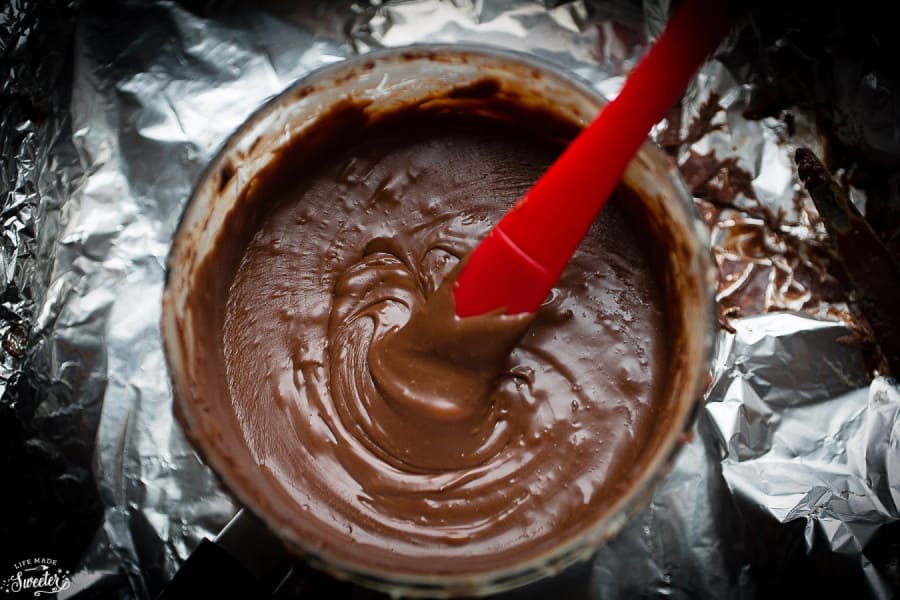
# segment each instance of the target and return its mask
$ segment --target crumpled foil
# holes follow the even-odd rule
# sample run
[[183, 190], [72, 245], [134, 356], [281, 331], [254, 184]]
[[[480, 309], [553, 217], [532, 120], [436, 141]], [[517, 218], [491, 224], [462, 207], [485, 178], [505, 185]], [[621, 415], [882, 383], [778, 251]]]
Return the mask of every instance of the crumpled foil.
[[[0, 81], [4, 110], [0, 112], [2, 239], [0, 246], [0, 391], [6, 489], [3, 569], [29, 554], [55, 556], [71, 567], [73, 584], [61, 597], [155, 597], [202, 538], [214, 536], [236, 509], [208, 469], [199, 461], [174, 421], [158, 325], [165, 259], [178, 217], [202, 168], [225, 138], [259, 105], [314, 68], [380, 47], [420, 42], [481, 42], [532, 52], [584, 77], [610, 98], [665, 21], [670, 3], [498, 0], [416, 0], [366, 3], [345, 1], [254, 5], [229, 2], [120, 2], [114, 10], [99, 3], [13, 2], [0, 9]], [[794, 134], [778, 118], [746, 119], [749, 89], [714, 59], [654, 135], [680, 167], [711, 233], [719, 270], [723, 325], [705, 406], [690, 442], [645, 511], [586, 565], [589, 597], [725, 598], [843, 590], [885, 599], [900, 589], [900, 388], [891, 380], [868, 374], [858, 343], [860, 324], [829, 264], [824, 228], [796, 178], [790, 151], [801, 142], [819, 151], [822, 140], [815, 121], [798, 113]]]

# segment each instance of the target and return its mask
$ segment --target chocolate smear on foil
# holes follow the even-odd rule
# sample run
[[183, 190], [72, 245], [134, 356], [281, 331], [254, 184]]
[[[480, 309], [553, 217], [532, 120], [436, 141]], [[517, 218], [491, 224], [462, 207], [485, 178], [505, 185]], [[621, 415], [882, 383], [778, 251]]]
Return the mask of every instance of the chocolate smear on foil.
[[[752, 184], [754, 176], [741, 166], [737, 156], [719, 157], [715, 150], [701, 152], [692, 147], [710, 134], [724, 128], [716, 119], [723, 110], [718, 93], [712, 92], [699, 106], [695, 115], [687, 127], [683, 127], [683, 109], [680, 105], [673, 108], [658, 136], [658, 142], [665, 152], [678, 161], [678, 166], [702, 219], [715, 237], [713, 251], [719, 271], [719, 320], [723, 328], [733, 332], [732, 319], [779, 310], [804, 310], [815, 313], [821, 302], [842, 301], [846, 295], [842, 272], [832, 264], [833, 260], [824, 243], [816, 239], [802, 239], [793, 233], [783, 210], [775, 211], [759, 200]], [[807, 213], [807, 219], [814, 223], [818, 217]], [[839, 319], [847, 315], [830, 315]]]
[[900, 374], [900, 311], [897, 307], [897, 292], [900, 288], [900, 266], [895, 258], [867, 221], [852, 204], [843, 190], [832, 178], [822, 163], [809, 148], [799, 148], [795, 155], [799, 176], [804, 183], [820, 214], [828, 231], [831, 245], [854, 288], [854, 301], [869, 322], [890, 374]]

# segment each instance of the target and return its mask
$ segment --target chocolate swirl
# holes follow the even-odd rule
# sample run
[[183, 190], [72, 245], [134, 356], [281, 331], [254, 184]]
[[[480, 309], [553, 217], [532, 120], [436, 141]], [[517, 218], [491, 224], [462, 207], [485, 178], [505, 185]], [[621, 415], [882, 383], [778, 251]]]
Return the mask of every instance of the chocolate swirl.
[[264, 218], [244, 252], [225, 301], [223, 343], [228, 390], [243, 437], [262, 468], [293, 498], [295, 515], [321, 538], [311, 542], [340, 558], [387, 568], [427, 572], [466, 572], [497, 567], [547, 550], [599, 517], [637, 475], [634, 466], [656, 417], [661, 386], [653, 377], [666, 355], [664, 304], [647, 255], [651, 246], [634, 231], [634, 219], [623, 205], [633, 199], [622, 193], [610, 202], [545, 306], [534, 316], [448, 319], [452, 299], [445, 284], [460, 260], [551, 162], [561, 147], [539, 136], [540, 122], [517, 128], [473, 117], [446, 121], [434, 117], [429, 126], [418, 121], [415, 130], [377, 127], [301, 175]]

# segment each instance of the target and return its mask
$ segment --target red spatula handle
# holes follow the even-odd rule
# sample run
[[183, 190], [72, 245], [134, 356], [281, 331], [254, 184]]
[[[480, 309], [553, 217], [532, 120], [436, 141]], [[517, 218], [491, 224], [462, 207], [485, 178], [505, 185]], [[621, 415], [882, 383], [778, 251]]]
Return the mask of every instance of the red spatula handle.
[[457, 316], [466, 317], [502, 309], [509, 314], [535, 311], [547, 296], [590, 226], [655, 123], [661, 120], [683, 92], [700, 66], [719, 43], [734, 22], [736, 10], [733, 0], [683, 0], [660, 36], [628, 77], [618, 97], [607, 105], [593, 122], [581, 132], [528, 193], [510, 210], [473, 252], [457, 280], [454, 292]]

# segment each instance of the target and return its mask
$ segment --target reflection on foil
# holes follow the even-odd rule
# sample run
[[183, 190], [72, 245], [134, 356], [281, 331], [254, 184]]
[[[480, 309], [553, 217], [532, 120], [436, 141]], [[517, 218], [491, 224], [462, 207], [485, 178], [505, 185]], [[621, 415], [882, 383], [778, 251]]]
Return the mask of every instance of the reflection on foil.
[[[158, 330], [159, 302], [169, 240], [193, 183], [217, 147], [263, 101], [318, 66], [379, 47], [419, 42], [481, 41], [535, 53], [590, 81], [601, 92], [612, 97], [668, 13], [669, 2], [583, 1], [420, 0], [391, 2], [271, 2], [266, 9], [239, 3], [124, 2], [114, 15], [91, 3], [81, 9], [73, 38], [74, 3], [12, 3], [0, 8], [0, 35], [24, 42], [0, 48], [2, 95], [9, 109], [0, 114], [0, 142], [3, 146], [0, 330], [0, 409], [11, 452], [20, 459], [14, 480], [34, 491], [32, 506], [14, 505], [23, 516], [20, 534], [38, 520], [45, 547], [63, 553], [74, 571], [69, 596], [84, 592], [110, 597], [153, 597], [197, 544], [223, 526], [235, 508], [209, 471], [200, 463], [174, 422]], [[864, 326], [857, 322], [823, 244], [825, 230], [797, 178], [790, 157], [798, 144], [822, 152], [815, 121], [798, 111], [789, 124], [772, 117], [754, 122], [743, 117], [751, 98], [730, 73], [742, 73], [741, 56], [732, 52], [728, 70], [713, 60], [654, 136], [682, 169], [715, 244], [724, 322], [706, 411], [670, 475], [641, 514], [588, 565], [592, 597], [662, 596], [715, 598], [778, 591], [781, 584], [800, 591], [832, 574], [885, 598], [900, 581], [896, 542], [900, 488], [900, 393], [896, 384], [878, 376], [870, 383], [856, 345]], [[26, 545], [7, 544], [13, 561]], [[72, 82], [63, 75], [70, 56], [74, 61]]]
[[900, 387], [879, 376], [868, 387], [860, 352], [840, 339], [848, 332], [843, 325], [791, 314], [772, 314], [735, 321], [735, 333], [722, 333], [715, 377], [706, 407], [723, 447], [722, 475], [748, 523], [758, 520], [782, 525], [798, 524], [806, 554], [836, 555], [855, 563], [873, 597], [890, 597], [892, 582], [876, 569], [868, 552], [881, 527], [900, 518]]

